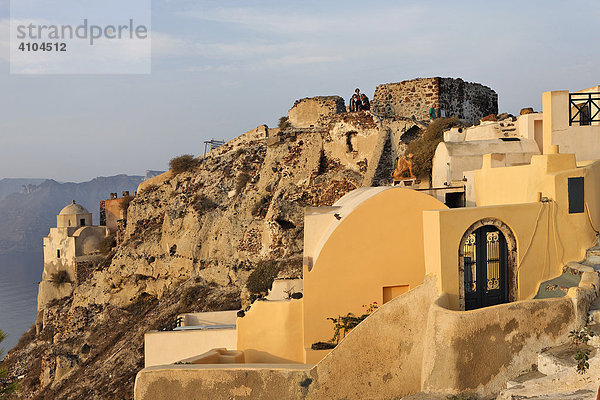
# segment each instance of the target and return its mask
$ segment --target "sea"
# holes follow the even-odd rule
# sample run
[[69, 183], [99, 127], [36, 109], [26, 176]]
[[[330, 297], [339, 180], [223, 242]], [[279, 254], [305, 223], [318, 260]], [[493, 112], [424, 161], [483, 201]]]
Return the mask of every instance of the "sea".
[[36, 317], [38, 283], [41, 279], [43, 267], [43, 254], [38, 252], [0, 255], [0, 329], [5, 333], [6, 337], [0, 346], [5, 351], [0, 357], [1, 360], [8, 350], [16, 345], [21, 335], [25, 332], [34, 324]]

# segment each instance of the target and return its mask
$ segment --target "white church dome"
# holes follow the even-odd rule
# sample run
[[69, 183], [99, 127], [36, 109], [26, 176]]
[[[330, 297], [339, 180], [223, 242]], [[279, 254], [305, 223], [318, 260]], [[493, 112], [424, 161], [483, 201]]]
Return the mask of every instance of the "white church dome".
[[66, 206], [60, 211], [59, 215], [68, 215], [85, 214], [89, 214], [89, 211], [84, 207], [78, 204], [77, 205], [73, 199], [73, 202], [70, 204]]

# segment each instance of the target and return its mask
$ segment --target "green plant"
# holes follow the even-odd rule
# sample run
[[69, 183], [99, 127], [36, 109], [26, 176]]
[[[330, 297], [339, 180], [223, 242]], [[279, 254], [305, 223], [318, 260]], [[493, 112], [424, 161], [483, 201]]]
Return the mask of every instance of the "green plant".
[[589, 364], [588, 359], [589, 361], [590, 350], [588, 349], [579, 349], [575, 355], [574, 358], [577, 362], [576, 370], [579, 374], [583, 374], [586, 373], [589, 368]]
[[279, 118], [278, 127], [279, 129], [283, 130], [291, 126], [291, 125], [287, 116], [283, 116]]
[[51, 282], [56, 285], [61, 285], [66, 283], [70, 283], [72, 282], [67, 271], [65, 270], [58, 270], [58, 271], [51, 274], [50, 281]]
[[443, 132], [453, 127], [462, 125], [456, 117], [450, 118], [439, 118], [430, 123], [422, 132], [421, 137], [409, 143], [405, 154], [413, 153], [413, 171], [416, 177], [423, 177], [431, 174], [433, 157], [438, 144], [443, 141]]
[[184, 172], [192, 171], [193, 170], [200, 165], [200, 160], [195, 158], [190, 154], [186, 154], [174, 158], [170, 160], [169, 165], [170, 169], [174, 174], [178, 174]]
[[237, 177], [236, 180], [235, 189], [236, 193], [240, 193], [241, 191], [246, 185], [250, 180], [251, 178], [249, 174], [245, 172], [241, 172]]
[[339, 340], [345, 337], [348, 333], [371, 314], [378, 308], [377, 302], [373, 302], [368, 305], [361, 306], [366, 310], [361, 316], [356, 316], [352, 313], [349, 313], [344, 316], [340, 316], [333, 318], [331, 317], [326, 319], [331, 321], [334, 325], [334, 334], [331, 342], [339, 343]]
[[107, 255], [112, 249], [116, 244], [115, 236], [109, 235], [100, 240], [99, 244], [98, 245], [98, 250], [99, 250], [101, 254]]
[[332, 349], [336, 347], [336, 345], [335, 343], [327, 342], [316, 342], [311, 345], [311, 349], [314, 350], [323, 350]]
[[[0, 367], [0, 396], [11, 393], [17, 391], [18, 387], [16, 382], [11, 383], [7, 384], [4, 383], [7, 377], [7, 373], [6, 369]], [[0, 329], [0, 344], [5, 338], [5, 333]], [[2, 357], [4, 351], [0, 348], [0, 357]], [[0, 366], [2, 364], [0, 360]]]
[[218, 204], [213, 201], [213, 200], [202, 194], [196, 194], [192, 201], [192, 206], [196, 212], [200, 215], [202, 215], [207, 212], [217, 208]]
[[266, 295], [271, 288], [273, 282], [279, 271], [276, 261], [260, 261], [257, 265], [256, 269], [249, 275], [246, 285], [247, 289], [253, 294], [262, 296]]
[[587, 344], [590, 339], [595, 335], [592, 330], [588, 327], [584, 327], [584, 328], [578, 331], [579, 330], [574, 330], [570, 331], [569, 336], [571, 339], [573, 344], [576, 345]]

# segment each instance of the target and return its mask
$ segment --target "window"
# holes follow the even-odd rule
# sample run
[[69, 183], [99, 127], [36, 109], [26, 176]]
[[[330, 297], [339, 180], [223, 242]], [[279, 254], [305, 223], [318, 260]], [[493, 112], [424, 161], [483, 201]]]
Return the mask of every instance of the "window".
[[85, 218], [81, 218], [80, 221], [80, 226], [84, 226], [86, 225]]
[[60, 258], [61, 254], [60, 249], [57, 249], [56, 252], [56, 257], [59, 258]]
[[409, 285], [399, 285], [395, 286], [389, 286], [383, 287], [383, 302], [384, 304], [396, 297], [404, 293], [408, 292], [410, 288]]
[[584, 177], [575, 177], [571, 178], [568, 178], [568, 193], [569, 213], [583, 213], [585, 204], [584, 189]]
[[465, 192], [447, 192], [449, 193], [445, 193], [445, 204], [450, 208], [455, 208], [464, 207], [466, 206], [465, 201]]
[[579, 106], [578, 105], [580, 121], [580, 126], [592, 125], [591, 124], [592, 120], [591, 119], [590, 107], [588, 103], [586, 103]]

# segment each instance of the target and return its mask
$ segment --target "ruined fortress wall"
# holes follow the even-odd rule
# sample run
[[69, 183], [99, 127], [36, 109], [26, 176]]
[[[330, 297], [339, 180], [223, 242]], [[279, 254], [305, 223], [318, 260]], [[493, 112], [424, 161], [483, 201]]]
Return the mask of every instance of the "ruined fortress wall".
[[325, 118], [335, 114], [342, 113], [346, 111], [344, 99], [339, 96], [316, 96], [318, 97], [305, 98], [296, 101], [288, 113], [289, 122], [293, 127], [300, 128], [307, 128], [319, 125]]
[[438, 108], [439, 88], [438, 82], [439, 78], [420, 78], [401, 82], [378, 85], [373, 96], [372, 109], [375, 114], [386, 117], [400, 116], [424, 120], [428, 119], [428, 112], [431, 107]]
[[380, 84], [375, 91], [372, 107], [374, 114], [385, 117], [407, 117], [422, 121], [429, 120], [429, 108], [434, 107], [441, 116], [457, 116], [463, 121], [473, 123], [489, 114], [498, 112], [498, 97], [495, 91], [481, 84], [466, 82], [461, 79], [437, 77], [433, 78], [420, 78], [396, 83]]
[[467, 122], [473, 123], [490, 114], [498, 114], [498, 96], [495, 91], [488, 87], [477, 83], [466, 82], [461, 79], [445, 78], [437, 78], [439, 85], [439, 107], [443, 115], [448, 116], [455, 116]]

